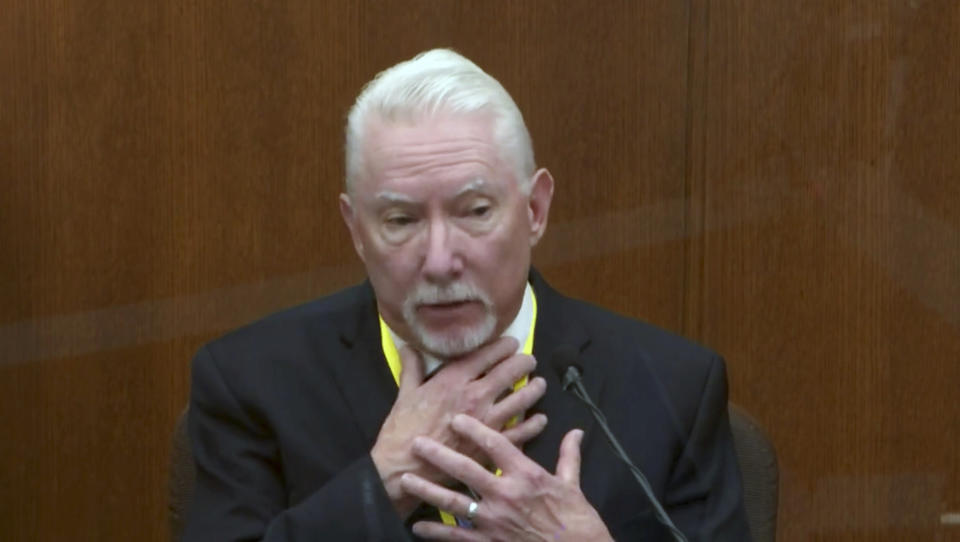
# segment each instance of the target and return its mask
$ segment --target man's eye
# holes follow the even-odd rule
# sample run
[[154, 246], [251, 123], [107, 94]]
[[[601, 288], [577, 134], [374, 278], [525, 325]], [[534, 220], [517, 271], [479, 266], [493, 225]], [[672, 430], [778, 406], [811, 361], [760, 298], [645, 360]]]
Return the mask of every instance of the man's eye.
[[411, 224], [415, 221], [412, 217], [404, 215], [395, 215], [386, 218], [386, 222], [389, 226], [398, 227], [406, 226]]
[[489, 213], [492, 208], [488, 205], [479, 205], [470, 209], [470, 214], [472, 217], [481, 218], [486, 217]]

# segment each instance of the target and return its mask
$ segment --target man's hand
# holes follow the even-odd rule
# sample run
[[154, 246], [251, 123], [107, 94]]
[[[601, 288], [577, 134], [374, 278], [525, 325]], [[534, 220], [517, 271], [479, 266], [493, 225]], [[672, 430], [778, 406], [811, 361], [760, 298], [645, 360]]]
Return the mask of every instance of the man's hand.
[[472, 441], [464, 439], [450, 429], [453, 417], [458, 414], [468, 414], [496, 432], [511, 447], [518, 446], [540, 433], [546, 424], [546, 416], [538, 414], [500, 433], [507, 421], [529, 409], [545, 393], [546, 385], [542, 378], [534, 378], [523, 388], [497, 401], [504, 392], [511, 389], [514, 382], [533, 371], [537, 362], [529, 355], [513, 355], [517, 348], [517, 341], [507, 336], [460, 359], [447, 362], [429, 381], [424, 382], [422, 361], [415, 351], [407, 346], [400, 350], [403, 368], [400, 378], [398, 397], [383, 425], [371, 452], [371, 456], [384, 483], [387, 493], [401, 517], [407, 517], [418, 505], [419, 499], [403, 492], [400, 486], [400, 476], [409, 471], [424, 479], [441, 484], [452, 481], [449, 477], [412, 453], [415, 437], [424, 436], [475, 459], [483, 456]]
[[[562, 441], [555, 475], [551, 474], [529, 459], [503, 436], [469, 416], [457, 415], [452, 422], [453, 429], [481, 447], [504, 473], [499, 478], [472, 459], [426, 437], [416, 439], [414, 449], [418, 455], [442, 471], [466, 484], [481, 496], [481, 500], [473, 518], [474, 530], [448, 526], [441, 523], [422, 521], [413, 525], [414, 533], [427, 539], [458, 541], [601, 541], [612, 539], [602, 520], [581, 492], [579, 484], [581, 429], [570, 430]], [[402, 478], [403, 490], [433, 505], [465, 517], [472, 499], [413, 474], [405, 474]]]

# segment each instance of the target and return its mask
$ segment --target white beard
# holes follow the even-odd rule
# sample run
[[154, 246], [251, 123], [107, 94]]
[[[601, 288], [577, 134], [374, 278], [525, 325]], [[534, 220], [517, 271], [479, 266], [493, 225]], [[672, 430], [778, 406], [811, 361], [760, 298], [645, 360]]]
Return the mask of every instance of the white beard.
[[[425, 351], [440, 358], [450, 358], [460, 356], [472, 351], [488, 341], [493, 335], [496, 325], [496, 319], [490, 298], [485, 292], [470, 284], [459, 282], [441, 286], [427, 283], [421, 283], [409, 293], [403, 304], [403, 318], [415, 339]], [[482, 303], [485, 313], [483, 320], [476, 325], [459, 330], [455, 333], [435, 333], [426, 328], [418, 318], [417, 307], [424, 304], [464, 302], [466, 301], [478, 301]]]

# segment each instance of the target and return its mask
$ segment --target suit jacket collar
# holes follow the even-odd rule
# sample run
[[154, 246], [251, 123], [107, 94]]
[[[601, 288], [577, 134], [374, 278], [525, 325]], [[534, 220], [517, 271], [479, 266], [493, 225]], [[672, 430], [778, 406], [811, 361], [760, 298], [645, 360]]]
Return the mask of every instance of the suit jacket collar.
[[[552, 368], [552, 355], [560, 346], [571, 346], [583, 354], [589, 349], [590, 338], [578, 315], [574, 302], [552, 289], [538, 272], [531, 268], [530, 281], [537, 299], [537, 317], [534, 340], [534, 355], [539, 362], [534, 374], [543, 377], [548, 384], [545, 394], [532, 411], [547, 414], [548, 422], [544, 432], [525, 446], [525, 453], [549, 471], [554, 471], [562, 438], [571, 429], [580, 428], [589, 433], [594, 423], [586, 407], [569, 392], [563, 390], [560, 378]], [[346, 351], [343, 355], [330, 361], [334, 375], [343, 394], [355, 415], [360, 430], [371, 446], [397, 395], [397, 388], [382, 352], [378, 315], [374, 292], [368, 280], [355, 289], [357, 313], [341, 321], [340, 339]], [[587, 370], [584, 375], [584, 384], [594, 400], [598, 400], [602, 385], [602, 374]], [[320, 355], [327, 357], [330, 353], [320, 350]]]
[[[341, 391], [355, 416], [360, 430], [371, 447], [375, 441], [381, 426], [397, 397], [397, 387], [382, 351], [378, 312], [374, 291], [368, 280], [353, 289], [355, 298], [353, 314], [348, 310], [338, 322], [340, 326], [340, 340], [344, 350], [339, 356], [320, 350], [319, 355], [328, 359], [324, 362], [330, 364]], [[323, 325], [330, 325], [328, 318]]]
[[[536, 295], [538, 307], [534, 341], [534, 355], [538, 362], [535, 374], [544, 378], [547, 384], [545, 394], [534, 407], [534, 412], [542, 412], [548, 416], [547, 426], [541, 434], [524, 447], [525, 453], [550, 472], [554, 472], [561, 442], [566, 433], [575, 428], [582, 428], [585, 432], [584, 441], [590, 436], [593, 420], [587, 408], [570, 392], [563, 389], [561, 379], [554, 368], [552, 358], [558, 349], [565, 346], [573, 347], [581, 356], [589, 350], [591, 338], [587, 330], [579, 319], [579, 312], [573, 301], [563, 296], [550, 287], [537, 270], [531, 270], [530, 279]], [[602, 375], [597, 371], [584, 371], [583, 384], [596, 402], [602, 389]]]

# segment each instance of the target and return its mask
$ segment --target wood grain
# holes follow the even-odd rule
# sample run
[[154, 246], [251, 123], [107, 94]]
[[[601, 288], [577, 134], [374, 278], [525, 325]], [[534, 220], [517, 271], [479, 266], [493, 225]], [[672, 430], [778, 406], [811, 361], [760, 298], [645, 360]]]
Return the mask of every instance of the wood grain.
[[705, 106], [699, 183], [703, 186], [703, 257], [697, 292], [687, 292], [703, 328], [696, 335], [732, 358], [732, 394], [769, 427], [780, 452], [783, 477], [780, 532], [782, 540], [951, 540], [960, 534], [938, 524], [940, 515], [960, 506], [958, 455], [960, 407], [955, 395], [960, 376], [960, 285], [960, 193], [957, 188], [960, 111], [960, 50], [957, 36], [960, 8], [952, 2], [870, 3], [711, 2], [709, 8]]
[[535, 259], [558, 287], [675, 328], [681, 327], [684, 141], [685, 79], [687, 10], [683, 3], [616, 1], [600, 9], [590, 2], [408, 2], [391, 4], [347, 2], [38, 2], [0, 1], [0, 69], [7, 75], [0, 89], [2, 280], [0, 284], [0, 403], [5, 429], [0, 450], [0, 540], [165, 540], [165, 487], [170, 430], [188, 394], [189, 360], [200, 343], [270, 311], [318, 296], [363, 278], [335, 206], [342, 179], [342, 127], [346, 110], [363, 84], [381, 69], [430, 47], [452, 46], [478, 62], [513, 92], [534, 135], [539, 161], [553, 170], [559, 186], [548, 240]]
[[0, 0], [0, 374], [0, 540], [166, 540], [165, 488], [170, 430], [188, 395], [190, 357], [201, 343], [263, 314], [325, 294], [363, 278], [334, 204], [342, 179], [342, 127], [345, 113], [362, 85], [381, 69], [427, 48], [452, 45], [504, 82], [524, 112], [539, 159], [558, 180], [548, 234], [534, 256], [536, 264], [560, 290], [696, 338], [726, 355], [733, 397], [768, 428], [779, 450], [782, 470], [780, 540], [952, 540], [959, 531], [937, 524], [941, 513], [960, 510], [960, 302], [960, 37], [960, 5], [949, 1], [867, 2], [561, 0], [353, 2], [167, 1], [44, 2]]

